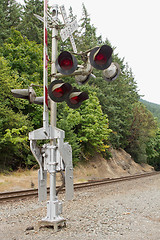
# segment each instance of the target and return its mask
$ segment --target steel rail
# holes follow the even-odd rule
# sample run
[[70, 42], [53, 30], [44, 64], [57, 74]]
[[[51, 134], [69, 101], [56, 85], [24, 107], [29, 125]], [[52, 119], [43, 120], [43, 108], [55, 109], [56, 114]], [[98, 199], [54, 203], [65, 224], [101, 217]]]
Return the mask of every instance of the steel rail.
[[[160, 174], [160, 172], [148, 172], [150, 173], [139, 174], [128, 176], [116, 178], [109, 179], [111, 178], [106, 178], [98, 180], [89, 180], [88, 182], [76, 183], [74, 185], [74, 190], [86, 188], [107, 184], [115, 183], [124, 181], [131, 180], [144, 177], [158, 175], [156, 174]], [[17, 199], [30, 198], [28, 197], [38, 196], [38, 189], [27, 189], [25, 190], [16, 191], [8, 192], [0, 192], [0, 202], [8, 201]], [[47, 192], [49, 192], [49, 188], [47, 188]], [[64, 188], [60, 191], [64, 191], [65, 190]], [[57, 190], [59, 187], [58, 185]]]

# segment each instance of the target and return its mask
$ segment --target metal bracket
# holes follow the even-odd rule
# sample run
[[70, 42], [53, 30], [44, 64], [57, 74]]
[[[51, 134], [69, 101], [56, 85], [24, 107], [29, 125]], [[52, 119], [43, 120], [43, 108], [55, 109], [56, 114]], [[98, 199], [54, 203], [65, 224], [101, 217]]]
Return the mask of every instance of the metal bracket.
[[65, 196], [66, 200], [72, 200], [74, 195], [73, 178], [73, 173], [72, 156], [72, 150], [71, 146], [67, 143], [64, 143], [62, 139], [61, 139], [59, 140], [58, 141], [58, 148], [63, 160], [65, 164]]
[[38, 172], [38, 195], [39, 201], [45, 201], [47, 198], [47, 171], [44, 170], [44, 166], [43, 155], [41, 151], [41, 148], [37, 145], [37, 141], [35, 140], [30, 140], [30, 148], [32, 152], [33, 155], [37, 161], [40, 167], [39, 171]]
[[[38, 170], [38, 197], [39, 201], [46, 201], [47, 199], [47, 171], [45, 170], [42, 171], [42, 174], [40, 170]], [[43, 179], [41, 178], [42, 176], [43, 173]]]
[[40, 128], [29, 133], [29, 140], [45, 140], [49, 139], [50, 140], [54, 139], [63, 138], [65, 137], [65, 132], [62, 130], [58, 128], [49, 126], [48, 130], [49, 130], [48, 134], [47, 136], [44, 132], [44, 129], [42, 128]]
[[[49, 135], [46, 135], [43, 128], [38, 129], [29, 133], [30, 146], [32, 153], [37, 161], [40, 167], [40, 169], [38, 173], [39, 191], [39, 200], [42, 201], [46, 200], [47, 194], [46, 196], [47, 182], [47, 170], [51, 175], [52, 173], [52, 165], [55, 164], [55, 168], [54, 168], [56, 172], [63, 170], [65, 170], [65, 194], [66, 200], [71, 200], [73, 197], [73, 175], [72, 154], [72, 150], [71, 146], [67, 143], [64, 143], [64, 139], [65, 135], [64, 131], [55, 127], [54, 128], [50, 126], [49, 127]], [[37, 140], [48, 140], [46, 139], [53, 140], [57, 139], [57, 141], [56, 145], [44, 144], [42, 148], [37, 145]], [[52, 152], [53, 148], [55, 152], [55, 158], [53, 162], [53, 157]]]

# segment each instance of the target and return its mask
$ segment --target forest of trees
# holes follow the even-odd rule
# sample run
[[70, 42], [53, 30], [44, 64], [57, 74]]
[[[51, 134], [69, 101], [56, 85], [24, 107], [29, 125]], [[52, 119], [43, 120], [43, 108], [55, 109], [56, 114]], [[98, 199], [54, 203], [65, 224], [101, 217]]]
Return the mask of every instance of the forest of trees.
[[[91, 78], [87, 84], [78, 87], [80, 89], [87, 91], [89, 95], [89, 99], [84, 102], [81, 107], [75, 110], [68, 107], [64, 102], [58, 103], [57, 114], [57, 126], [65, 131], [66, 139], [72, 146], [74, 163], [88, 159], [97, 152], [101, 152], [106, 159], [110, 156], [109, 149], [112, 147], [116, 149], [122, 148], [132, 155], [135, 161], [139, 163], [148, 163], [153, 165], [156, 169], [160, 169], [160, 132], [157, 120], [140, 100], [140, 96], [138, 90], [131, 68], [117, 55], [113, 54], [113, 61], [118, 62], [121, 68], [121, 73], [115, 81], [111, 82], [106, 82], [102, 77], [100, 71], [94, 70], [96, 78]], [[1, 99], [0, 104], [0, 170], [4, 169], [13, 170], [19, 167], [31, 167], [36, 164], [29, 147], [28, 133], [34, 129], [42, 127], [42, 114], [43, 110], [41, 106], [31, 104], [27, 101], [14, 98], [11, 93], [11, 89], [26, 88], [31, 84], [42, 85], [43, 81], [43, 25], [39, 20], [34, 17], [34, 13], [43, 16], [43, 1], [39, 0], [24, 0], [25, 6], [21, 5], [14, 0], [1, 0], [0, 5], [0, 14], [1, 18], [0, 25], [1, 29], [0, 36], [0, 95]], [[99, 45], [108, 44], [114, 49], [108, 39], [102, 41], [102, 36], [97, 36], [96, 27], [92, 25], [88, 12], [84, 4], [82, 6], [82, 16], [79, 22], [79, 27], [74, 36], [78, 52], [87, 50]], [[69, 40], [63, 43], [60, 39], [59, 42], [59, 52], [62, 50], [71, 50], [71, 46]], [[68, 77], [64, 80], [75, 86], [77, 86], [74, 77]], [[51, 51], [51, 32], [49, 31], [48, 41], [49, 43], [49, 54]], [[35, 90], [38, 96], [42, 96], [42, 88], [36, 88]], [[71, 6], [69, 11], [71, 19], [74, 17]]]
[[142, 99], [139, 100], [147, 107], [147, 108], [151, 113], [152, 111], [153, 116], [158, 119], [157, 120], [158, 124], [160, 124], [160, 105], [158, 104], [153, 103]]

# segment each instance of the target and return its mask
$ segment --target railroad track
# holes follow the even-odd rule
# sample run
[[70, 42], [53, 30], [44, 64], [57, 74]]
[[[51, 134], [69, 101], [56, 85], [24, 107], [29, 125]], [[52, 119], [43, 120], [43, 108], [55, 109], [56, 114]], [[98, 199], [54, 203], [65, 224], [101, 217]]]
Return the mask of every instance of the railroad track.
[[[75, 183], [74, 185], [74, 189], [80, 189], [92, 187], [101, 185], [105, 184], [109, 184], [119, 182], [136, 179], [139, 178], [160, 174], [160, 172], [148, 172], [150, 173], [140, 174], [134, 175], [117, 178], [109, 179], [111, 178], [100, 179], [102, 180], [91, 181], [80, 183]], [[17, 199], [30, 198], [28, 197], [38, 196], [38, 189], [29, 189], [25, 190], [10, 192], [1, 192], [0, 195], [0, 202], [8, 201]], [[47, 192], [49, 192], [49, 188], [47, 188]], [[64, 191], [64, 189], [61, 190]]]

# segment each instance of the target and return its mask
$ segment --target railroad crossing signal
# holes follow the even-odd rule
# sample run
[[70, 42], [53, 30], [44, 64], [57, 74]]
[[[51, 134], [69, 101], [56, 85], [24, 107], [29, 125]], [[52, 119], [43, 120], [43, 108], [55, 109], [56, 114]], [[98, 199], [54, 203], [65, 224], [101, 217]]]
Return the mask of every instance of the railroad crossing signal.
[[79, 90], [75, 88], [72, 88], [71, 84], [67, 83], [65, 83], [61, 80], [54, 80], [49, 86], [48, 90], [50, 98], [55, 102], [59, 102], [66, 101], [67, 105], [71, 108], [74, 109], [79, 108], [83, 101], [84, 101], [88, 99], [89, 98], [87, 93], [86, 92], [82, 92]]
[[107, 45], [103, 45], [102, 47], [97, 47], [91, 50], [89, 58], [90, 60], [91, 65], [95, 68], [101, 70], [107, 69], [110, 65], [112, 61], [112, 53], [113, 51], [111, 47]]
[[75, 32], [78, 28], [78, 24], [76, 19], [74, 20], [72, 21], [74, 22], [68, 23], [68, 27], [67, 25], [64, 29], [61, 29], [60, 34], [61, 38], [63, 42], [66, 41], [69, 36]]
[[[52, 61], [53, 65], [51, 75], [54, 79], [48, 88], [48, 70], [47, 63], [48, 65], [47, 42], [47, 18], [48, 14], [47, 9], [47, 0], [44, 0], [44, 19], [37, 15], [35, 16], [44, 23], [44, 66], [43, 70], [44, 74], [43, 83], [43, 97], [36, 97], [36, 94], [34, 90], [31, 86], [27, 89], [12, 89], [13, 96], [17, 98], [27, 99], [30, 103], [43, 104], [43, 128], [40, 128], [29, 133], [30, 147], [32, 152], [40, 167], [38, 175], [39, 183], [38, 192], [40, 200], [46, 200], [47, 196], [47, 170], [50, 174], [50, 201], [47, 202], [47, 216], [42, 219], [42, 225], [54, 225], [55, 229], [58, 229], [58, 227], [61, 223], [65, 223], [65, 219], [59, 215], [62, 213], [62, 204], [58, 199], [56, 193], [56, 172], [65, 170], [65, 179], [66, 199], [73, 199], [73, 177], [72, 154], [72, 150], [69, 144], [64, 142], [65, 134], [63, 130], [56, 128], [56, 127], [51, 120], [51, 125], [49, 125], [49, 116], [48, 112], [49, 108], [48, 95], [49, 94], [51, 100], [58, 102], [66, 101], [69, 107], [75, 109], [79, 107], [83, 102], [89, 98], [87, 93], [72, 87], [71, 84], [63, 82], [62, 80], [57, 80], [58, 76], [63, 77], [71, 75], [76, 77], [76, 81], [80, 84], [85, 84], [89, 79], [92, 74], [93, 67], [99, 70], [103, 70], [103, 76], [106, 81], [111, 81], [116, 79], [120, 72], [119, 65], [116, 63], [112, 63], [112, 53], [113, 51], [111, 47], [107, 45], [103, 45], [102, 47], [96, 47], [82, 54], [82, 58], [85, 64], [77, 70], [77, 61], [74, 55], [64, 50], [58, 57], [56, 61], [55, 60], [57, 53], [57, 45], [58, 13], [58, 5], [54, 5], [51, 20], [52, 22], [49, 26], [53, 29], [54, 36], [52, 39], [52, 53], [54, 57]], [[77, 50], [74, 39], [72, 34], [78, 27], [77, 21], [75, 20], [71, 22], [68, 20], [64, 6], [61, 6], [60, 8], [65, 24], [65, 28], [59, 31], [63, 42], [69, 37], [73, 48], [74, 54], [76, 54]], [[36, 140], [50, 140], [50, 144], [44, 144], [40, 147]], [[53, 106], [51, 103], [51, 116], [53, 116]], [[59, 73], [55, 72], [57, 67]]]
[[77, 61], [74, 55], [73, 55], [67, 51], [63, 51], [58, 57], [56, 61], [56, 67], [58, 71], [59, 72], [64, 75], [69, 75], [71, 74], [76, 70], [77, 66]]
[[88, 99], [89, 97], [87, 93], [86, 92], [82, 92], [79, 90], [75, 88], [73, 88], [73, 89], [68, 96], [68, 98], [66, 100], [68, 106], [73, 109], [79, 108], [83, 102], [84, 101]]
[[50, 83], [52, 84], [50, 84], [48, 89], [49, 95], [52, 100], [56, 102], [61, 102], [66, 100], [67, 96], [72, 89], [72, 87], [69, 83], [65, 83], [61, 80], [56, 80], [52, 82]]

